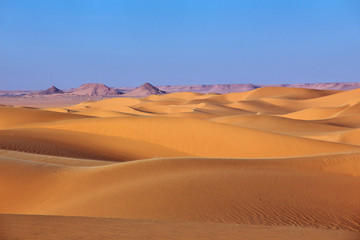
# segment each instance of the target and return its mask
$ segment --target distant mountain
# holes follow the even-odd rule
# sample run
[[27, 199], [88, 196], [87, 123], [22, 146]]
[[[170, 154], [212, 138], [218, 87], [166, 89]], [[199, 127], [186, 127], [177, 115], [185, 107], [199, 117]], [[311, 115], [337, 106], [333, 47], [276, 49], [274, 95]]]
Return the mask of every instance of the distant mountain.
[[65, 92], [61, 90], [54, 86], [51, 86], [51, 87], [45, 90], [41, 91], [40, 91], [36, 94], [41, 95], [45, 95], [56, 94], [60, 94]]
[[136, 97], [145, 97], [151, 95], [159, 95], [166, 94], [166, 92], [161, 90], [158, 88], [154, 86], [149, 83], [146, 83], [142, 85], [129, 92], [124, 94], [123, 96]]
[[72, 91], [69, 92], [76, 95], [82, 95], [101, 96], [111, 96], [120, 95], [121, 93], [103, 84], [95, 83], [88, 83], [82, 85], [78, 88], [72, 90]]

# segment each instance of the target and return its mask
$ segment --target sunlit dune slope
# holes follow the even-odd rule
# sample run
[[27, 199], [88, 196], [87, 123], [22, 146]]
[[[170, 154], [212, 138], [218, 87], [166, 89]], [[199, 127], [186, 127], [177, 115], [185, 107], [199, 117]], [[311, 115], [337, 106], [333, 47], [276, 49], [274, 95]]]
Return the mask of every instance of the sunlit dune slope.
[[295, 112], [294, 112], [287, 114], [281, 115], [284, 117], [292, 119], [312, 120], [325, 119], [331, 118], [336, 116], [338, 113], [346, 108], [346, 106], [341, 106], [339, 107], [325, 107], [313, 108], [309, 108]]
[[49, 106], [45, 109], [32, 109], [21, 107], [0, 107], [0, 213], [77, 216], [121, 218], [139, 221], [173, 221], [197, 224], [201, 222], [231, 224], [296, 226], [303, 230], [307, 227], [360, 231], [360, 90], [340, 91], [272, 87], [257, 89], [247, 92], [223, 94], [204, 94], [188, 92], [149, 96], [144, 98], [116, 98], [85, 102], [72, 106]]
[[340, 92], [341, 91], [325, 90], [308, 89], [302, 88], [294, 88], [288, 87], [285, 92], [283, 87], [267, 87], [263, 88], [259, 88], [248, 92], [247, 96], [244, 98], [248, 100], [251, 99], [256, 99], [260, 98], [269, 97], [283, 98], [300, 100], [305, 99], [311, 99], [316, 98], [323, 97], [335, 94]]

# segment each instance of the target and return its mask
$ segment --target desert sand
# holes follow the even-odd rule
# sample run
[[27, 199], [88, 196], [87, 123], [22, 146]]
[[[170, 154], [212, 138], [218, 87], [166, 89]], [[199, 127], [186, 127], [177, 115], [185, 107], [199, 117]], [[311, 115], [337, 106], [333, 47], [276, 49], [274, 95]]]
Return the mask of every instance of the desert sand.
[[[277, 87], [267, 87], [244, 92], [223, 94], [183, 92], [137, 98], [133, 97], [123, 97], [83, 102], [75, 105], [59, 104], [27, 108], [25, 102], [20, 106], [0, 105], [0, 239], [51, 239], [55, 230], [59, 239], [97, 239], [100, 235], [110, 239], [145, 239], [150, 236], [161, 239], [359, 239], [360, 232], [360, 89], [341, 91]], [[54, 227], [60, 221], [64, 229], [57, 231]]]

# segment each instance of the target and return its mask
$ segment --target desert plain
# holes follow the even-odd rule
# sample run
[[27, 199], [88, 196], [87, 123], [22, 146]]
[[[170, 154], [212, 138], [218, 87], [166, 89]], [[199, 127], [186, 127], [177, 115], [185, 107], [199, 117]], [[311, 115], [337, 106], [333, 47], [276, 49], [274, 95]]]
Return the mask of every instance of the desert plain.
[[30, 107], [24, 102], [16, 106], [7, 103], [0, 106], [0, 239], [360, 239], [360, 89], [344, 91], [281, 87], [264, 87], [249, 91], [223, 94], [183, 92], [142, 97], [116, 97], [100, 100], [90, 100], [73, 105], [45, 103]]

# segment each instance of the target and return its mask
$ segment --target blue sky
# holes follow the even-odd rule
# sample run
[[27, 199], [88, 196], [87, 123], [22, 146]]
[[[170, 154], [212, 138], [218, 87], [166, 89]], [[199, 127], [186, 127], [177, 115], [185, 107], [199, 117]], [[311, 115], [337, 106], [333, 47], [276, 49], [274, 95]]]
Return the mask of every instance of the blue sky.
[[360, 0], [354, 0], [30, 0], [0, 0], [0, 89], [43, 89], [55, 85], [63, 89], [77, 87], [83, 83], [92, 82], [104, 83], [110, 86], [138, 86], [145, 82], [150, 82], [155, 85], [177, 85], [231, 83], [253, 83], [257, 84], [323, 82], [351, 82], [360, 80]]

